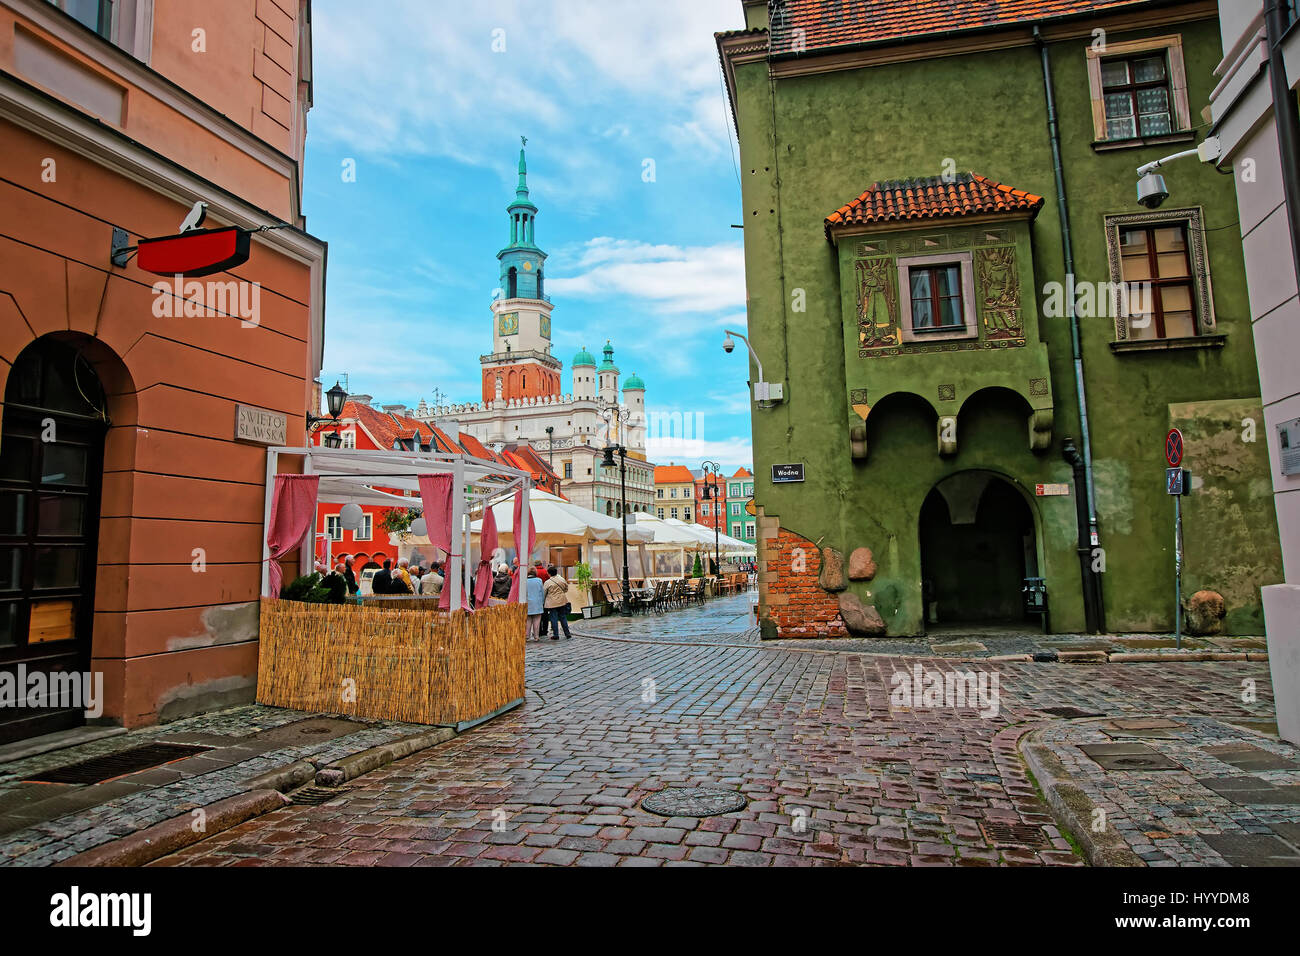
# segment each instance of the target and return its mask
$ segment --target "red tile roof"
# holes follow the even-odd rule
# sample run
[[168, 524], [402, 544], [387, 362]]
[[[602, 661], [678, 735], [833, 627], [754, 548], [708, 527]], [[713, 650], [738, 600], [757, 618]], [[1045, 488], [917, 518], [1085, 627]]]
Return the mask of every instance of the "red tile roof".
[[687, 467], [670, 465], [668, 466], [656, 466], [654, 470], [654, 480], [656, 484], [677, 483], [692, 483], [696, 480]]
[[730, 477], [735, 478], [740, 478], [753, 477], [753, 473], [746, 468], [742, 466]]
[[941, 176], [875, 183], [858, 197], [829, 215], [825, 221], [828, 236], [833, 227], [855, 224], [916, 220], [1023, 211], [1036, 214], [1043, 204], [1043, 197], [1010, 187], [974, 173], [962, 173], [948, 182]]
[[769, 15], [770, 52], [774, 55], [806, 53], [835, 48], [1001, 26], [1147, 6], [1153, 0], [872, 0], [865, 2], [843, 0], [777, 0]]

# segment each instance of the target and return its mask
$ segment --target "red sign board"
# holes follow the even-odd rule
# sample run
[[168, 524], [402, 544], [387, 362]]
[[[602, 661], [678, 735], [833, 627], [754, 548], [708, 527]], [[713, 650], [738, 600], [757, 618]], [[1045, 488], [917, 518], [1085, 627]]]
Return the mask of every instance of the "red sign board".
[[1167, 434], [1165, 441], [1165, 456], [1170, 467], [1177, 468], [1182, 462], [1184, 451], [1183, 435], [1179, 429], [1173, 427]]
[[219, 229], [193, 230], [173, 236], [139, 240], [136, 264], [143, 270], [157, 275], [197, 277], [228, 270], [248, 261], [250, 250], [250, 233], [237, 227], [224, 227]]

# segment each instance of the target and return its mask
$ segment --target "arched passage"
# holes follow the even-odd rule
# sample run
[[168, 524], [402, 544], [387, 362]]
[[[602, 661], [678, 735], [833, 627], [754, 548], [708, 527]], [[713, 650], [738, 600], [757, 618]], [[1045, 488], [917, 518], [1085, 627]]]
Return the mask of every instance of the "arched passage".
[[[37, 675], [88, 672], [91, 654], [101, 489], [110, 406], [120, 383], [102, 380], [99, 369], [108, 361], [92, 340], [47, 335], [28, 345], [16, 358], [5, 385], [3, 419], [0, 423], [0, 670]], [[83, 724], [86, 702], [79, 694], [74, 699], [46, 698], [41, 706], [0, 709], [0, 743]]]
[[927, 496], [920, 512], [919, 532], [926, 621], [930, 624], [1005, 624], [1018, 626], [1029, 620], [1024, 610], [1023, 586], [1025, 577], [1038, 576], [1038, 550], [1033, 512], [1022, 491], [1004, 478], [990, 471], [966, 471], [952, 475], [936, 484]]

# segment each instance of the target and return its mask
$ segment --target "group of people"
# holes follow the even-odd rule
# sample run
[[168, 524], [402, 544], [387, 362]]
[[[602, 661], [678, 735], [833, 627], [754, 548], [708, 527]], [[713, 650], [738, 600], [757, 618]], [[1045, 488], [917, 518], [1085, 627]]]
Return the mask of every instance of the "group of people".
[[[372, 593], [380, 595], [406, 594], [436, 597], [440, 595], [445, 581], [443, 563], [434, 561], [430, 566], [413, 565], [407, 558], [398, 559], [395, 567], [391, 559], [385, 558], [381, 564], [370, 558], [359, 569], [355, 568], [353, 556], [343, 555], [327, 574], [343, 577], [349, 596], [355, 597], [361, 591], [357, 573], [376, 569], [370, 585]], [[326, 574], [324, 566], [317, 561], [316, 571]]]
[[[568, 618], [571, 608], [568, 582], [560, 575], [554, 565], [545, 566], [538, 560], [527, 572], [525, 596], [527, 601], [527, 641], [538, 641], [546, 639], [549, 630], [551, 640], [558, 640], [562, 629], [565, 639], [571, 639]], [[506, 576], [509, 582], [511, 575], [507, 569]]]

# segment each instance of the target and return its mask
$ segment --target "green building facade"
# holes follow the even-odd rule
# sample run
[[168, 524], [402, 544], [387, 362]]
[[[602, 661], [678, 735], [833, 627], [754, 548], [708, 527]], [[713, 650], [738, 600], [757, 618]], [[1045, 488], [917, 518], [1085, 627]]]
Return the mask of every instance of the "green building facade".
[[[717, 36], [740, 146], [749, 334], [768, 381], [783, 384], [783, 398], [753, 411], [760, 566], [760, 619], [765, 637], [862, 633], [915, 635], [937, 625], [1037, 623], [1026, 609], [1025, 579], [1042, 579], [1051, 631], [1170, 632], [1175, 626], [1174, 500], [1166, 490], [1165, 434], [1181, 428], [1193, 492], [1184, 498], [1183, 595], [1210, 590], [1223, 598], [1222, 634], [1263, 634], [1259, 587], [1283, 579], [1231, 169], [1180, 159], [1173, 194], [1155, 210], [1136, 203], [1137, 166], [1198, 145], [1221, 48], [1215, 6], [1201, 2], [1044, 2], [1053, 15], [1032, 23], [981, 4], [948, 18], [940, 35], [914, 2], [876, 2], [869, 16], [845, 4], [802, 2], [744, 3], [748, 29]], [[804, 481], [773, 483], [771, 465], [803, 463]], [[1084, 594], [1095, 580], [1098, 610], [1088, 615]], [[1057, 116], [1055, 154], [1045, 71]], [[1074, 270], [1066, 268], [1066, 224]]]

